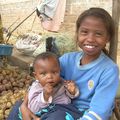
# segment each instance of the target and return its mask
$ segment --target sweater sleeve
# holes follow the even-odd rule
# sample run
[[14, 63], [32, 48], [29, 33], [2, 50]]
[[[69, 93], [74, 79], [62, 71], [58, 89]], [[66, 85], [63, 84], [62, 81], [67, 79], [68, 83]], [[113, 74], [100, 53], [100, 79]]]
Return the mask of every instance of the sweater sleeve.
[[65, 53], [64, 55], [63, 55], [59, 58], [60, 64], [61, 69], [60, 74], [63, 79], [65, 78], [65, 70], [67, 63], [67, 58]]
[[119, 74], [118, 67], [114, 66], [114, 67], [107, 69], [104, 71], [101, 77], [98, 85], [96, 89], [93, 97], [90, 104], [90, 108], [83, 116], [80, 120], [108, 120], [112, 113], [112, 111], [114, 107], [114, 102], [117, 91], [119, 79], [119, 75], [117, 74]]
[[43, 90], [41, 86], [38, 81], [35, 81], [30, 88], [28, 95], [28, 106], [33, 113], [37, 112], [41, 109], [47, 106], [52, 102], [52, 98], [50, 96], [50, 100], [49, 98], [48, 102], [45, 101], [43, 95]]

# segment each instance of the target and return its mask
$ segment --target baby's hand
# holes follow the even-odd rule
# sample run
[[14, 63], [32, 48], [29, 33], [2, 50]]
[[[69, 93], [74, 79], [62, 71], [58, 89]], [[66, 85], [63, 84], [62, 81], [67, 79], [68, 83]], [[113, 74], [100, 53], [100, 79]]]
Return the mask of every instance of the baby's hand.
[[70, 94], [75, 95], [76, 91], [76, 86], [74, 82], [75, 81], [68, 80], [70, 81], [66, 80], [63, 82], [65, 82], [65, 86], [70, 93]]
[[52, 96], [53, 92], [53, 86], [52, 85], [48, 83], [48, 84], [45, 85], [43, 89], [43, 93], [45, 101], [48, 101], [49, 97]]
[[44, 87], [44, 93], [47, 94], [52, 95], [53, 91], [53, 86], [52, 85], [48, 83], [48, 85], [47, 83]]

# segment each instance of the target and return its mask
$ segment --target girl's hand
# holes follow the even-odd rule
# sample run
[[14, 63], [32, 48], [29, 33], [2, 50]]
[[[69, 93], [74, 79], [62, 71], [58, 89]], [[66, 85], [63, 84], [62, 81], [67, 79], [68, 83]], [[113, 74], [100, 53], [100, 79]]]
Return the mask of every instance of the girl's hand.
[[64, 81], [65, 85], [65, 86], [70, 93], [70, 94], [75, 95], [76, 91], [76, 86], [74, 82], [75, 81], [70, 80], [66, 80]]
[[38, 117], [36, 116], [32, 119], [35, 120], [42, 120]]
[[20, 109], [22, 113], [22, 119], [25, 120], [40, 120], [40, 118], [38, 118], [35, 114], [34, 116], [34, 112], [33, 114], [28, 107], [28, 94], [26, 94], [26, 95], [23, 102], [20, 107]]

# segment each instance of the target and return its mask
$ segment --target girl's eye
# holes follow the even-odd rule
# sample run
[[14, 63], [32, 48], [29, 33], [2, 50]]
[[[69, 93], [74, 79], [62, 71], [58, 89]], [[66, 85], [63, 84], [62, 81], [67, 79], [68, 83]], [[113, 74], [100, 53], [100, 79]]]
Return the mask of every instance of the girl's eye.
[[85, 35], [89, 32], [86, 30], [80, 30], [80, 34], [83, 35]]
[[99, 36], [98, 37], [103, 35], [103, 33], [99, 32], [94, 33], [97, 35], [95, 36]]

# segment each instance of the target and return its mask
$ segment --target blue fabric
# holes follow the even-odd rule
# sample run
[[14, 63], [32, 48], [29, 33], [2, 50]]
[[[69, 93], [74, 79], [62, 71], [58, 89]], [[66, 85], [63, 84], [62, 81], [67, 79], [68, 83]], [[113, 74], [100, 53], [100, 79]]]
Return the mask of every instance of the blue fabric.
[[[66, 104], [59, 105], [61, 104], [58, 104], [54, 105], [56, 104], [51, 104], [51, 105], [47, 107], [36, 113], [37, 116], [40, 117], [41, 120], [57, 120], [55, 119], [60, 120], [76, 120], [82, 116], [83, 116], [84, 112], [83, 110], [82, 112], [77, 109], [76, 107], [71, 104], [65, 105]], [[10, 115], [9, 115], [7, 120], [21, 120], [21, 115], [19, 111], [19, 108], [22, 102], [21, 100], [19, 101], [17, 101], [14, 106], [10, 113]]]
[[[107, 120], [109, 118], [112, 112], [114, 104], [114, 100], [117, 91], [119, 78], [118, 79], [119, 73], [118, 66], [107, 56], [102, 52], [98, 58], [90, 63], [85, 65], [80, 65], [80, 61], [82, 57], [85, 54], [82, 52], [70, 52], [72, 53], [68, 53], [60, 57], [61, 75], [65, 80], [74, 80], [75, 82], [78, 86], [80, 90], [80, 97], [73, 100], [73, 104], [80, 109], [89, 109], [89, 111], [93, 111], [94, 112], [102, 118], [100, 119]], [[106, 97], [107, 94], [107, 99]], [[85, 114], [88, 115], [90, 114]]]
[[13, 107], [11, 111], [10, 112], [9, 116], [8, 116], [7, 120], [21, 120], [18, 115], [19, 113], [19, 108], [22, 103], [22, 102], [21, 98], [18, 102], [17, 100]]
[[55, 119], [60, 120], [76, 120], [82, 116], [84, 112], [79, 111], [76, 107], [71, 104], [66, 105], [64, 104], [57, 104], [51, 109], [47, 107], [47, 108], [49, 112], [42, 115], [41, 114], [41, 118], [40, 116], [41, 120], [57, 120]]
[[74, 120], [74, 119], [71, 114], [70, 115], [67, 111], [66, 114], [65, 119], [68, 120]]
[[22, 114], [20, 110], [20, 107], [19, 110], [18, 116], [20, 119], [21, 120], [22, 120]]
[[34, 114], [39, 117], [40, 117], [44, 114], [47, 114], [55, 111], [55, 107], [54, 109], [55, 105], [56, 104], [50, 104], [48, 107], [44, 108], [36, 113]]
[[[54, 105], [50, 104], [52, 105], [47, 106], [49, 107], [44, 108], [36, 113], [34, 114], [39, 117], [40, 117], [44, 114], [46, 114], [50, 112], [50, 111], [54, 111]], [[20, 119], [21, 120], [22, 120], [22, 114], [19, 107], [19, 112], [18, 116]]]

